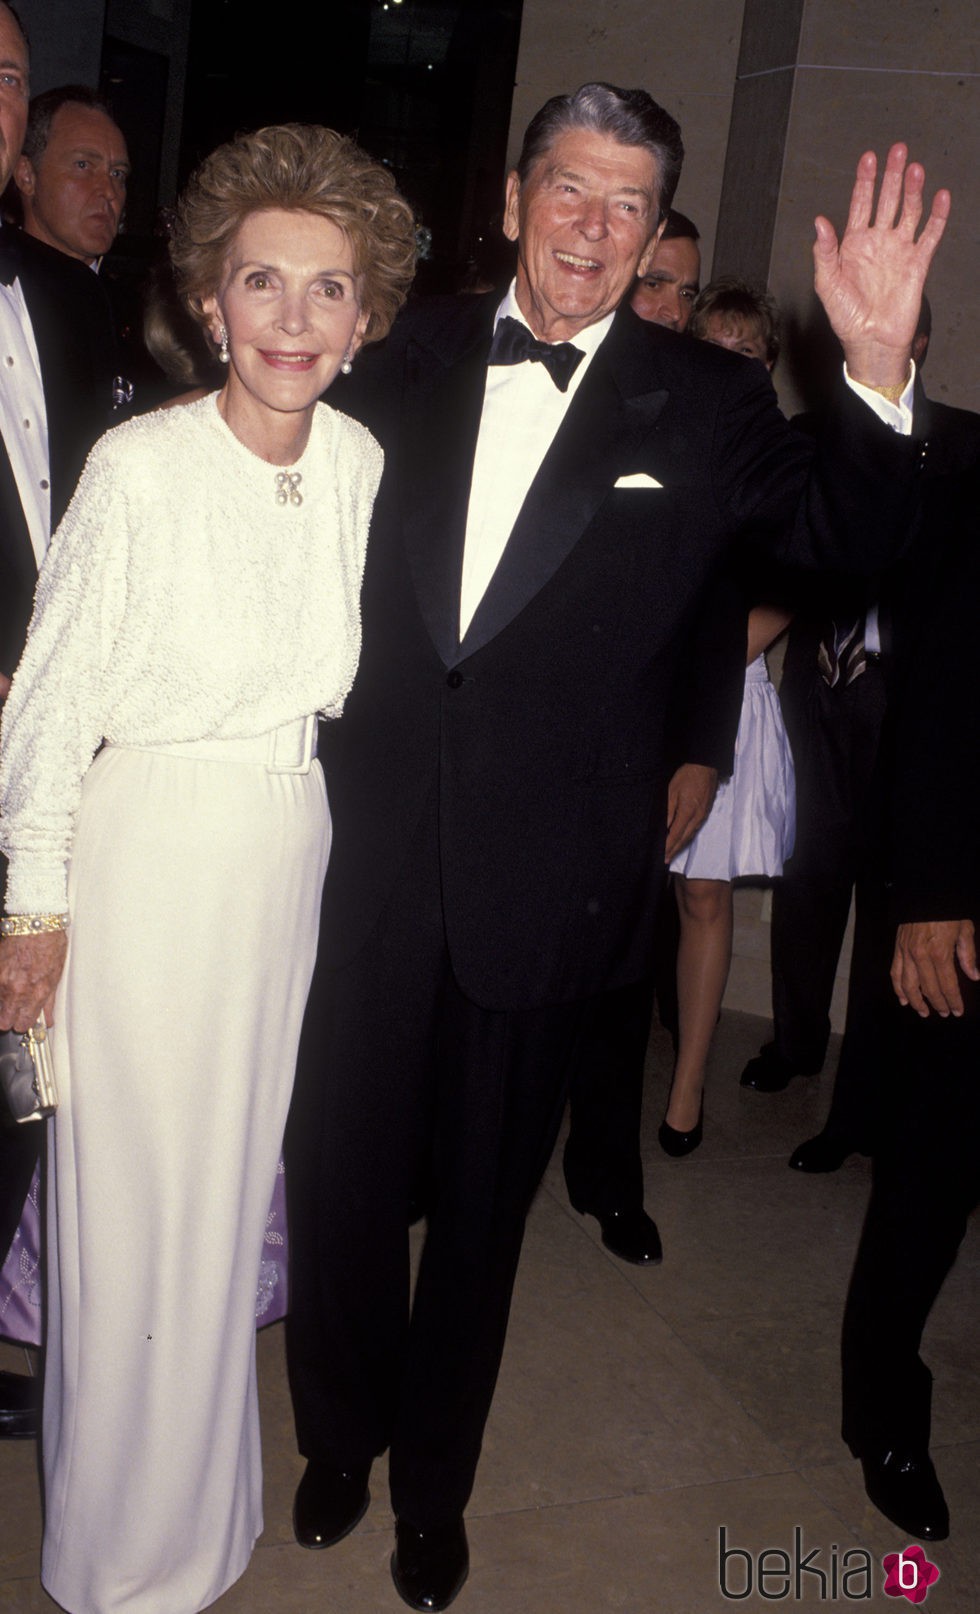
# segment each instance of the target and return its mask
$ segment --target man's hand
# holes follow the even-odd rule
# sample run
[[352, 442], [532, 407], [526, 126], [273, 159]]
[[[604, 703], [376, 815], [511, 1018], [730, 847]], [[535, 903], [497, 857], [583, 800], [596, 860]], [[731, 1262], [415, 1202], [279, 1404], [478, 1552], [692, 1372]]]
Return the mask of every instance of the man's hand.
[[0, 1029], [24, 1032], [34, 1026], [43, 1008], [49, 1024], [53, 1024], [53, 1003], [56, 988], [62, 972], [67, 950], [67, 938], [64, 930], [28, 936], [5, 937], [0, 943]]
[[673, 775], [668, 788], [667, 833], [665, 863], [669, 864], [673, 857], [692, 839], [707, 817], [712, 805], [718, 784], [718, 774], [716, 769], [697, 764], [684, 764]]
[[974, 923], [969, 920], [907, 922], [899, 926], [890, 974], [894, 990], [902, 1005], [909, 1005], [922, 1017], [928, 1017], [931, 1007], [942, 1017], [963, 1015], [963, 1003], [956, 964], [971, 981], [980, 981]]
[[900, 386], [907, 377], [909, 358], [927, 272], [950, 212], [950, 192], [937, 190], [928, 220], [916, 239], [923, 212], [924, 170], [918, 163], [907, 164], [907, 146], [897, 143], [890, 148], [875, 211], [874, 192], [878, 158], [869, 150], [859, 160], [846, 229], [840, 243], [829, 220], [820, 215], [815, 221], [815, 287], [843, 349], [850, 378], [873, 387]]

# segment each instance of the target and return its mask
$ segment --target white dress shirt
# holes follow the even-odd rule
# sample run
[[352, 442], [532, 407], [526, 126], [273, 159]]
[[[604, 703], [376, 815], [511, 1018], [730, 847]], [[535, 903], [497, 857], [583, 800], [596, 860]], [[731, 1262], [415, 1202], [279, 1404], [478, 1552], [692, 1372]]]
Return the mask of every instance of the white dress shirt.
[[[525, 498], [594, 355], [612, 324], [612, 314], [576, 335], [574, 345], [584, 353], [564, 394], [558, 389], [544, 365], [535, 362], [488, 366], [479, 434], [474, 459], [465, 538], [460, 607], [460, 635], [462, 639], [498, 565]], [[509, 317], [528, 325], [518, 306], [513, 282], [495, 314], [494, 329], [502, 318]]]
[[39, 358], [30, 319], [19, 279], [15, 278], [10, 286], [0, 283], [0, 430], [11, 466], [39, 570], [50, 539], [50, 485], [48, 429]]

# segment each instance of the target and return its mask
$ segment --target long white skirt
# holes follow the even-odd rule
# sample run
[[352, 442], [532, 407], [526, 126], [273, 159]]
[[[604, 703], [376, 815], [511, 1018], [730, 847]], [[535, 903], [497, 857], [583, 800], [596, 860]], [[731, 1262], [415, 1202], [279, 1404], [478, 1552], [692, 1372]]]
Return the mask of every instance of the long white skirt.
[[41, 1581], [70, 1614], [197, 1614], [242, 1574], [263, 1524], [254, 1344], [256, 1282], [315, 951], [330, 828], [322, 771], [270, 772], [260, 763], [230, 760], [217, 744], [214, 757], [112, 748], [101, 752], [86, 778], [71, 870], [69, 956], [57, 1003], [53, 1051], [60, 1092], [49, 1203], [48, 1312], [43, 1448], [46, 1511]]
[[710, 814], [692, 841], [671, 861], [671, 870], [690, 878], [728, 881], [743, 876], [778, 876], [791, 853], [795, 837], [795, 779], [792, 755], [775, 689], [769, 679], [763, 654], [747, 667], [732, 777], [720, 784]]

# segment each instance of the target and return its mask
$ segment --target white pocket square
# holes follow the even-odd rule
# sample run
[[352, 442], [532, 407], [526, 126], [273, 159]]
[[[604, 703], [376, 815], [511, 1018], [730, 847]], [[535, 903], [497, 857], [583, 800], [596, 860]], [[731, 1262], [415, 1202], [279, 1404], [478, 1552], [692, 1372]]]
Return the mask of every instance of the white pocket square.
[[662, 484], [654, 478], [644, 473], [634, 473], [619, 477], [614, 484], [615, 488], [662, 488]]

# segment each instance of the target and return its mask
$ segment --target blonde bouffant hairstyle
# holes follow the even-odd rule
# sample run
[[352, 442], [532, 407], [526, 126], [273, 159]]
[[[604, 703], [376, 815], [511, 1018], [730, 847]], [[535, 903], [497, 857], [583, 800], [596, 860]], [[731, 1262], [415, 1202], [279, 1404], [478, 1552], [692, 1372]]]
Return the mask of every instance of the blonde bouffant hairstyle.
[[328, 219], [343, 232], [351, 244], [355, 272], [359, 276], [362, 305], [369, 316], [364, 341], [378, 341], [387, 334], [413, 280], [416, 252], [415, 220], [409, 204], [399, 195], [390, 171], [367, 156], [353, 141], [323, 126], [287, 123], [240, 135], [217, 148], [194, 172], [180, 200], [170, 250], [178, 291], [195, 319], [206, 326], [203, 301], [218, 292], [235, 237], [246, 218], [254, 212], [275, 209], [307, 212]]

